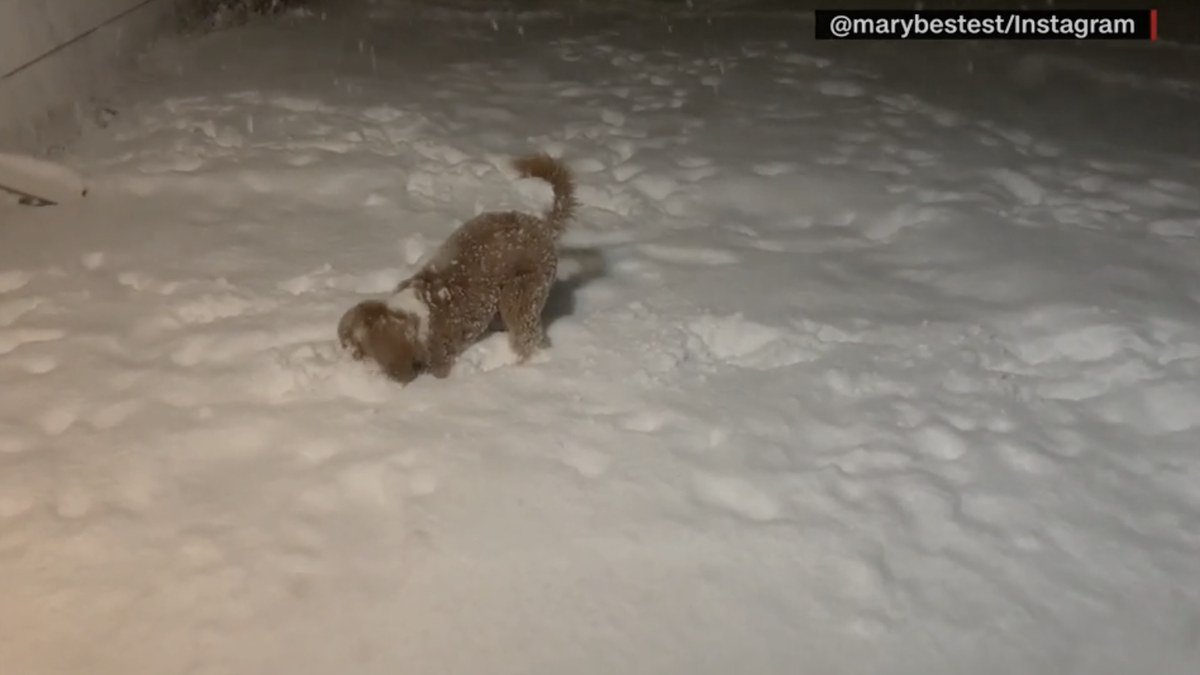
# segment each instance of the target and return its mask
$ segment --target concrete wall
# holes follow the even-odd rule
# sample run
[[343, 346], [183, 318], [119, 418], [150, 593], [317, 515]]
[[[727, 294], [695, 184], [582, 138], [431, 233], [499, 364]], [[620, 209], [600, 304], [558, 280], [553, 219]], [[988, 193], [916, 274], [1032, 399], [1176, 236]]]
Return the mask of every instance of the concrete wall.
[[123, 67], [158, 35], [174, 26], [178, 0], [0, 0], [0, 149], [38, 152], [52, 144], [68, 142], [79, 130], [84, 116], [91, 114], [90, 100], [113, 90]]

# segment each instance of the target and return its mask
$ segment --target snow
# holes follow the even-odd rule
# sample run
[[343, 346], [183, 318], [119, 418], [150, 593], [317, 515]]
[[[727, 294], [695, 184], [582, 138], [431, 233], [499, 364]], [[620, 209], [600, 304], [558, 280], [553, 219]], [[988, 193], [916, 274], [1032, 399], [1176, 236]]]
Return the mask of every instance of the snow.
[[[1193, 673], [1200, 650], [1200, 178], [1195, 52], [1183, 47], [977, 43], [812, 43], [808, 16], [759, 6], [547, 5], [522, 13], [490, 3], [379, 0], [339, 3], [157, 48], [112, 123], [71, 149], [92, 190], [86, 200], [40, 209], [0, 206], [0, 673], [74, 675], [656, 673], [666, 674]], [[383, 297], [461, 221], [485, 209], [542, 209], [550, 191], [509, 171], [508, 158], [534, 149], [563, 154], [578, 172], [582, 210], [565, 244], [602, 250], [608, 274], [561, 287], [548, 311], [552, 349], [518, 367], [500, 334], [473, 348], [451, 378], [399, 387], [336, 348], [339, 316], [363, 297]]]

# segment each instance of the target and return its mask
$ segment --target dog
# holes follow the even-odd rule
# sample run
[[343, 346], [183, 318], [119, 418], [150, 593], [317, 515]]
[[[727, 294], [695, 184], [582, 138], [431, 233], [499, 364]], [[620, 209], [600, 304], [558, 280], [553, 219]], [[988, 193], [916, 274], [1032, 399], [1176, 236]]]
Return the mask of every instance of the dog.
[[527, 362], [535, 353], [550, 346], [541, 317], [557, 275], [559, 260], [558, 242], [574, 218], [577, 207], [574, 176], [564, 162], [540, 152], [515, 159], [512, 164], [521, 177], [545, 180], [553, 189], [553, 202], [541, 216], [516, 211], [483, 213], [463, 223], [412, 276], [399, 283], [388, 300], [363, 300], [345, 313], [338, 324], [339, 342], [357, 360], [373, 360], [388, 377], [406, 386], [425, 371], [440, 379], [448, 378], [459, 355], [494, 327], [498, 317], [519, 364]]

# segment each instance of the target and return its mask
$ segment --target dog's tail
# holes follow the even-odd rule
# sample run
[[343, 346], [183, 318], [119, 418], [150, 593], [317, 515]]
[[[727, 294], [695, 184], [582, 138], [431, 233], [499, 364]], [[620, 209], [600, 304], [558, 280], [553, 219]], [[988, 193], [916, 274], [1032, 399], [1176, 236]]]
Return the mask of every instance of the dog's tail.
[[553, 203], [543, 216], [546, 223], [553, 233], [556, 239], [562, 236], [573, 217], [578, 203], [575, 197], [575, 182], [569, 168], [560, 160], [543, 153], [524, 156], [514, 160], [513, 165], [523, 178], [538, 178], [550, 184], [553, 190]]

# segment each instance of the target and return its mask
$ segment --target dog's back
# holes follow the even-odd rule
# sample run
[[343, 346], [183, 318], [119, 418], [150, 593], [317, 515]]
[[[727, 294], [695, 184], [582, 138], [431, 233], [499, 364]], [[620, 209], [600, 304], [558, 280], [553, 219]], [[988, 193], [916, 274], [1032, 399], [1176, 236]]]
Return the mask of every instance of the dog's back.
[[445, 241], [436, 257], [416, 276], [446, 288], [445, 293], [473, 299], [492, 308], [479, 308], [479, 314], [494, 310], [494, 303], [502, 285], [516, 276], [536, 275], [552, 281], [556, 273], [558, 241], [573, 218], [577, 205], [574, 179], [568, 167], [560, 160], [539, 152], [516, 159], [512, 164], [522, 177], [540, 178], [550, 184], [554, 193], [552, 205], [540, 216], [516, 211], [486, 212], [466, 221]]

